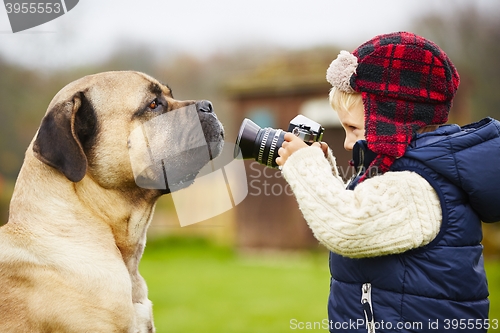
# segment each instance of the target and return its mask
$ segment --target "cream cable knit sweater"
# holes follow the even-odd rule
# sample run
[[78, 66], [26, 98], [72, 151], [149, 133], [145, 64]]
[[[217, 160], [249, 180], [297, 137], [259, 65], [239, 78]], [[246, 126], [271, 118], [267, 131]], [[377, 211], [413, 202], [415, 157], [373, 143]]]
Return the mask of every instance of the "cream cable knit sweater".
[[282, 174], [292, 188], [304, 217], [316, 238], [330, 250], [344, 256], [354, 258], [371, 257], [383, 255], [401, 253], [427, 244], [433, 240], [439, 232], [442, 219], [442, 215], [439, 198], [430, 184], [418, 174], [410, 171], [390, 172], [366, 180], [351, 191], [346, 189], [343, 180], [339, 177], [335, 160], [330, 150], [326, 160], [322, 151], [317, 147], [307, 147], [294, 152], [287, 160], [282, 169]]

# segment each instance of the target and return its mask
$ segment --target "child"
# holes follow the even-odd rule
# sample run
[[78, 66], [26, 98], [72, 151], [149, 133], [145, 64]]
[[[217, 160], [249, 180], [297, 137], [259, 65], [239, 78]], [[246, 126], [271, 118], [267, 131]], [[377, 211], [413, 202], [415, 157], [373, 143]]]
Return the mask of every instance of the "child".
[[470, 332], [485, 332], [500, 325], [496, 319], [488, 319], [489, 304], [487, 283], [483, 265], [481, 221], [492, 222], [500, 220], [500, 178], [497, 173], [500, 162], [500, 123], [490, 117], [469, 126], [444, 125], [459, 83], [458, 73], [444, 52], [432, 42], [409, 32], [399, 32], [376, 37], [360, 46], [352, 54], [343, 50], [327, 70], [327, 79], [333, 86], [330, 96], [331, 105], [337, 112], [346, 133], [345, 148], [353, 151], [353, 159], [359, 174], [346, 187], [338, 174], [335, 159], [325, 143], [315, 143], [310, 147], [291, 133], [287, 133], [276, 162], [282, 169], [283, 176], [291, 186], [304, 216], [316, 238], [330, 250], [331, 287], [328, 306], [330, 332], [448, 332], [466, 329]]

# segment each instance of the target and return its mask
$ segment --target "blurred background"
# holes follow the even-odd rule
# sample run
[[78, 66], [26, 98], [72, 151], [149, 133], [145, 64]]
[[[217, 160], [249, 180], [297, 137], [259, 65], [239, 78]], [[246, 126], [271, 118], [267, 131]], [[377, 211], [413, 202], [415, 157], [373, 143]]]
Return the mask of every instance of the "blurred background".
[[[0, 9], [0, 224], [7, 222], [9, 200], [26, 150], [53, 96], [66, 84], [85, 75], [109, 70], [138, 70], [149, 74], [172, 87], [175, 99], [210, 99], [226, 129], [228, 141], [234, 142], [241, 121], [247, 116], [263, 127], [286, 128], [295, 114], [302, 113], [319, 122], [326, 128], [325, 138], [337, 156], [342, 175], [348, 178], [351, 171], [348, 164], [350, 157], [343, 149], [343, 130], [327, 104], [329, 86], [325, 79], [325, 70], [341, 49], [351, 50], [377, 34], [405, 30], [414, 32], [434, 41], [446, 51], [461, 75], [461, 83], [449, 120], [462, 125], [489, 116], [500, 119], [500, 2], [493, 0], [350, 1], [320, 0], [293, 3], [282, 0], [257, 0], [244, 2], [225, 0], [141, 1], [135, 0], [113, 1], [83, 0], [70, 12], [44, 25], [12, 34], [5, 9]], [[158, 332], [186, 332], [196, 330], [214, 332], [289, 332], [295, 323], [319, 323], [326, 317], [326, 303], [329, 285], [327, 253], [312, 236], [303, 219], [293, 196], [277, 170], [262, 167], [255, 162], [246, 161], [249, 196], [239, 206], [210, 220], [180, 228], [171, 196], [161, 198], [149, 234], [149, 242], [140, 268], [150, 287]], [[484, 247], [491, 292], [491, 318], [500, 318], [500, 225], [485, 225]], [[318, 324], [310, 330], [327, 331]]]

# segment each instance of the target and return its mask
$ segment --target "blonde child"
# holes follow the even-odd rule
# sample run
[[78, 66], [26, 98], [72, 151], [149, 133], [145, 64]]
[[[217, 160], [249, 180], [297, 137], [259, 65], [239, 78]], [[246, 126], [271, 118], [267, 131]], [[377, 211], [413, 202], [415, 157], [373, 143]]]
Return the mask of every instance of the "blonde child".
[[333, 154], [325, 143], [315, 143], [310, 147], [291, 133], [287, 133], [276, 162], [281, 166], [283, 176], [291, 186], [304, 216], [316, 238], [330, 250], [331, 283], [328, 310], [331, 332], [447, 332], [465, 329], [469, 332], [483, 332], [498, 325], [496, 319], [488, 320], [488, 288], [483, 265], [481, 220], [491, 222], [500, 220], [500, 179], [497, 168], [486, 167], [483, 160], [488, 158], [500, 163], [500, 123], [490, 117], [469, 126], [445, 125], [452, 102], [459, 84], [459, 75], [446, 54], [433, 42], [409, 32], [398, 32], [374, 37], [352, 52], [342, 51], [327, 70], [327, 80], [333, 85], [329, 100], [336, 111], [346, 132], [345, 149], [352, 150], [358, 174], [347, 186], [339, 176]]

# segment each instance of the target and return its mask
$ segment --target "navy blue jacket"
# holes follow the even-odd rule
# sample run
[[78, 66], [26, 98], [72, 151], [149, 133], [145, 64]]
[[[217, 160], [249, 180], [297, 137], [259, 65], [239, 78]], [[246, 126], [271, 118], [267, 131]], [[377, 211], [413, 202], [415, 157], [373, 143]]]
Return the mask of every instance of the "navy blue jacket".
[[[407, 170], [416, 172], [425, 178], [437, 192], [441, 203], [443, 220], [439, 234], [432, 242], [425, 246], [401, 254], [359, 259], [351, 259], [330, 253], [331, 288], [328, 307], [331, 332], [367, 332], [366, 323], [373, 318], [372, 325], [378, 332], [446, 332], [465, 330], [469, 332], [486, 332], [488, 325], [494, 324], [487, 319], [489, 307], [487, 282], [483, 262], [481, 221], [490, 222], [500, 221], [500, 122], [487, 117], [479, 122], [462, 127], [455, 125], [445, 125], [435, 131], [416, 135], [410, 144], [404, 156], [396, 161], [391, 168], [391, 172]], [[366, 150], [360, 141], [356, 148], [364, 150], [362, 156], [370, 156], [370, 152]], [[362, 301], [364, 286], [372, 301]], [[358, 184], [355, 179], [351, 184], [350, 190]], [[359, 163], [369, 164], [366, 160]]]

